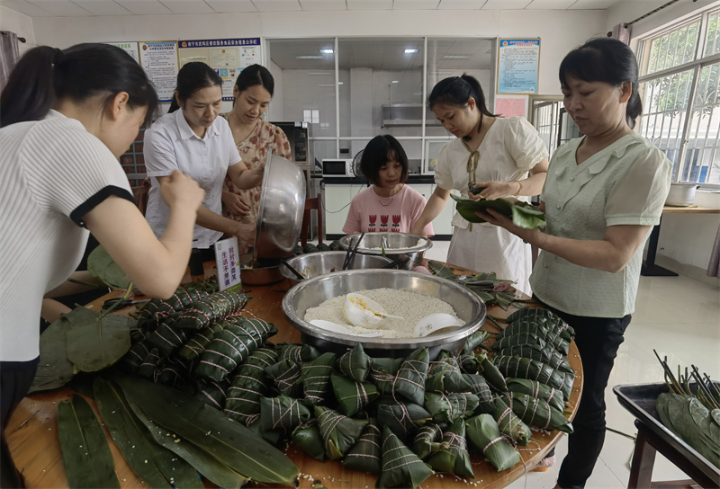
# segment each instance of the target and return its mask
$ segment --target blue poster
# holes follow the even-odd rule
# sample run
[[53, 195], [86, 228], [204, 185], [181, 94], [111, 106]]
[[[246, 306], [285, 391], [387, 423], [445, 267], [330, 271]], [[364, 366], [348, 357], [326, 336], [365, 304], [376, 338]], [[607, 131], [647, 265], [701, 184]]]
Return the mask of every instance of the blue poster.
[[538, 82], [540, 47], [540, 39], [500, 39], [498, 59], [497, 94], [538, 94]]

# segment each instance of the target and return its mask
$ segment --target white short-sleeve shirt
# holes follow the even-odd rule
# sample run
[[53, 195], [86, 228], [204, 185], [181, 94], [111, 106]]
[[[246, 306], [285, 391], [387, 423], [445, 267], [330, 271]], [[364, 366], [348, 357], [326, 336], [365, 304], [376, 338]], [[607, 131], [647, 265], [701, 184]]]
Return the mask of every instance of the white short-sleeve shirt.
[[39, 321], [44, 294], [62, 284], [76, 269], [82, 258], [89, 233], [84, 227], [83, 217], [111, 195], [134, 201], [129, 183], [118, 160], [100, 140], [86, 131], [82, 123], [52, 110], [44, 120], [16, 123], [0, 129], [0, 254], [0, 268], [3, 277], [0, 283], [0, 361], [31, 361], [39, 356]]
[[[507, 182], [520, 180], [537, 164], [548, 157], [547, 149], [533, 126], [525, 119], [520, 116], [510, 118], [498, 118], [488, 130], [478, 150], [479, 158], [477, 169], [475, 173], [476, 182], [493, 181]], [[459, 191], [463, 198], [468, 198], [469, 175], [467, 169], [467, 161], [471, 154], [463, 143], [462, 139], [458, 138], [441, 147], [435, 173], [435, 181], [439, 188], [450, 191], [454, 189]], [[464, 229], [468, 228], [469, 223], [456, 212], [451, 225]]]
[[[164, 234], [170, 215], [170, 209], [161, 197], [158, 177], [169, 176], [176, 168], [193, 178], [206, 193], [203, 206], [222, 216], [222, 204], [221, 199], [224, 180], [229, 167], [241, 161], [229, 124], [223, 117], [217, 117], [206, 133], [204, 139], [197, 136], [187, 122], [181, 109], [160, 117], [145, 134], [144, 149], [145, 163], [152, 185], [149, 196], [146, 218], [158, 239]], [[209, 248], [222, 236], [221, 232], [195, 225], [193, 248]]]

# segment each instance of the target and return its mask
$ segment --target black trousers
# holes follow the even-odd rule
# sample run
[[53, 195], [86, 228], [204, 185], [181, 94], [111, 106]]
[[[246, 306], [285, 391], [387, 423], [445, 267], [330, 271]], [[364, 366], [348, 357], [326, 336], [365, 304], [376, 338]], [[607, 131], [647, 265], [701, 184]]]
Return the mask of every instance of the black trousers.
[[564, 489], [573, 489], [584, 488], [587, 480], [592, 473], [603, 446], [606, 432], [606, 423], [605, 416], [606, 406], [604, 396], [608, 381], [619, 347], [624, 341], [623, 335], [631, 320], [631, 314], [621, 318], [601, 318], [576, 316], [568, 314], [543, 304], [548, 309], [555, 313], [575, 329], [576, 334], [575, 339], [582, 361], [584, 382], [580, 404], [576, 416], [573, 421], [574, 433], [569, 436], [568, 454], [563, 461], [558, 478], [558, 485]]
[[12, 413], [23, 398], [27, 395], [36, 374], [39, 358], [26, 362], [0, 362], [0, 403], [1, 407], [0, 442], [0, 488], [11, 488], [24, 487], [22, 480], [12, 460], [5, 437], [5, 428]]

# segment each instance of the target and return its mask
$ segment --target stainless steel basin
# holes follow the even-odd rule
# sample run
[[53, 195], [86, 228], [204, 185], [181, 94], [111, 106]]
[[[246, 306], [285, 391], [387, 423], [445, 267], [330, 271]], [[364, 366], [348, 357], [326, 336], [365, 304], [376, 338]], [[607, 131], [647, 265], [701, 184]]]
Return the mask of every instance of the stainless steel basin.
[[[347, 251], [328, 251], [326, 252], [319, 252], [301, 255], [287, 260], [288, 264], [300, 273], [311, 278], [341, 271]], [[379, 269], [393, 261], [381, 256], [367, 255], [363, 255], [358, 252], [352, 264], [351, 270], [372, 269]], [[292, 286], [300, 283], [293, 273], [282, 265], [280, 269], [283, 276], [288, 279]]]
[[[362, 240], [358, 249], [358, 253], [371, 255], [382, 256], [382, 249], [383, 237], [387, 242], [385, 256], [392, 260], [401, 259], [406, 260], [399, 268], [407, 270], [412, 270], [415, 266], [420, 265], [424, 257], [425, 252], [433, 246], [432, 241], [425, 237], [410, 234], [393, 232], [374, 232], [370, 233], [366, 233]], [[338, 241], [343, 249], [347, 250], [352, 242], [353, 247], [361, 234], [346, 235]], [[421, 245], [417, 245], [421, 239], [426, 242]]]

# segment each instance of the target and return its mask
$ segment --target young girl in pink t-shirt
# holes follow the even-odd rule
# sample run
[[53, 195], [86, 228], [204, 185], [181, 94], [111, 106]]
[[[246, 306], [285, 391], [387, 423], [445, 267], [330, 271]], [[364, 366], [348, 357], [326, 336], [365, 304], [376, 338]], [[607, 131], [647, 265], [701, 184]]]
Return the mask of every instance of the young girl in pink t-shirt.
[[[371, 140], [364, 150], [361, 161], [361, 172], [373, 185], [361, 192], [353, 198], [343, 232], [347, 234], [366, 232], [395, 232], [408, 233], [425, 208], [426, 200], [420, 193], [404, 184], [408, 177], [408, 160], [405, 152], [401, 145], [392, 135], [381, 135]], [[423, 230], [424, 236], [431, 236], [435, 233], [430, 222]]]

